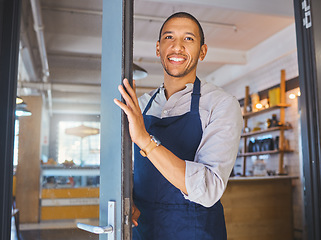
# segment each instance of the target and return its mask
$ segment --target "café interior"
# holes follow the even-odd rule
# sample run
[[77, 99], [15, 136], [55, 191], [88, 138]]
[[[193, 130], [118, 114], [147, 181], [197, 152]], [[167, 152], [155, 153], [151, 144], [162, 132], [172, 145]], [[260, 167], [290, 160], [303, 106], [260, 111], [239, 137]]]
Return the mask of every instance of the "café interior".
[[[133, 64], [133, 77], [136, 81], [138, 97], [155, 89], [163, 83], [163, 70], [159, 59], [154, 52], [159, 30], [165, 18], [176, 11], [185, 11], [194, 15], [200, 22], [204, 29], [208, 52], [205, 60], [199, 63], [197, 73], [200, 79], [215, 84], [238, 99], [243, 114], [244, 124], [238, 153], [228, 185], [221, 200], [225, 210], [228, 239], [306, 239], [306, 226], [304, 208], [302, 149], [301, 137], [299, 73], [293, 1], [257, 1], [254, 5], [252, 0], [235, 1], [181, 0], [136, 0], [134, 4]], [[99, 225], [99, 197], [101, 174], [113, 174], [100, 172], [101, 151], [104, 147], [101, 137], [101, 127], [111, 128], [113, 123], [100, 122], [102, 68], [102, 46], [103, 0], [31, 0], [22, 1], [19, 52], [14, 149], [13, 195], [15, 212], [12, 219], [12, 239], [40, 239], [98, 239], [97, 235], [77, 229], [77, 222]]]

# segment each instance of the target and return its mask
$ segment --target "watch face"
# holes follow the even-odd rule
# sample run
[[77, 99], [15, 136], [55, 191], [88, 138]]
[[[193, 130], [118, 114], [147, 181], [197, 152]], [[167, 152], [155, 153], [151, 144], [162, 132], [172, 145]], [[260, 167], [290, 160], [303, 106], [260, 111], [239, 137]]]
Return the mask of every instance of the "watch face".
[[152, 139], [157, 145], [158, 147], [161, 143], [160, 140], [159, 141], [156, 137], [151, 135]]

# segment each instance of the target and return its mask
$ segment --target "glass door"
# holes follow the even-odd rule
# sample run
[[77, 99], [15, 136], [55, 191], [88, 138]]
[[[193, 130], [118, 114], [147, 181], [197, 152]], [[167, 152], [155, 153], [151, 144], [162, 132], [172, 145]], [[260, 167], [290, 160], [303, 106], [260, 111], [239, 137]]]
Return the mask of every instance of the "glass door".
[[[77, 229], [77, 222], [95, 225], [99, 225], [99, 208], [101, 132], [100, 108], [101, 71], [102, 13], [102, 2], [91, 3], [87, 1], [79, 1], [75, 4], [69, 4], [64, 1], [21, 1], [21, 24], [17, 96], [21, 98], [23, 102], [17, 102], [17, 109], [22, 110], [20, 115], [16, 110], [16, 139], [14, 149], [14, 208], [19, 212], [19, 218], [14, 218], [19, 224], [20, 235], [24, 239], [99, 239], [98, 235]], [[79, 11], [88, 8], [87, 12]]]
[[[131, 184], [132, 164], [131, 144], [127, 127], [127, 121], [112, 100], [120, 97], [117, 88], [124, 77], [132, 80], [132, 1], [108, 1], [98, 2], [94, 5], [87, 1], [79, 1], [75, 4], [69, 4], [64, 1], [36, 1], [22, 2], [20, 43], [17, 94], [22, 102], [16, 103], [21, 113], [17, 111], [14, 152], [14, 209], [18, 212], [19, 218], [13, 218], [23, 239], [64, 239], [131, 239]], [[126, 23], [129, 30], [124, 31]]]

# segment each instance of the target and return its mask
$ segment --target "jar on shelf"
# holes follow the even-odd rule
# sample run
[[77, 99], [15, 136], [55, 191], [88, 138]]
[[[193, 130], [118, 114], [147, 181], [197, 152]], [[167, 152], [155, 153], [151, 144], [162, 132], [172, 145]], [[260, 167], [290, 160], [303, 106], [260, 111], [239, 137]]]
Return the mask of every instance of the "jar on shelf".
[[251, 96], [251, 100], [252, 110], [254, 112], [258, 111], [260, 109], [257, 109], [257, 104], [260, 103], [260, 99], [258, 94], [257, 93], [253, 93]]
[[276, 114], [272, 114], [271, 125], [269, 126], [273, 127], [277, 127], [278, 125], [277, 115]]
[[254, 162], [253, 167], [253, 175], [256, 176], [265, 176], [267, 175], [266, 164], [264, 160], [262, 159], [258, 159]]

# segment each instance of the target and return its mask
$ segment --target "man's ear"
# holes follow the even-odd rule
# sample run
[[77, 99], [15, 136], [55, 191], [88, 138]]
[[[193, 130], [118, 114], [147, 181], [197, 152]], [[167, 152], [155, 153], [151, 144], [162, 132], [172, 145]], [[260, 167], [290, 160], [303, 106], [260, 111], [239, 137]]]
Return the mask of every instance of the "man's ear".
[[207, 53], [208, 47], [206, 44], [203, 44], [201, 47], [200, 51], [199, 60], [203, 61]]
[[156, 46], [156, 56], [159, 57], [160, 56], [159, 43], [160, 45], [159, 41], [157, 41]]

